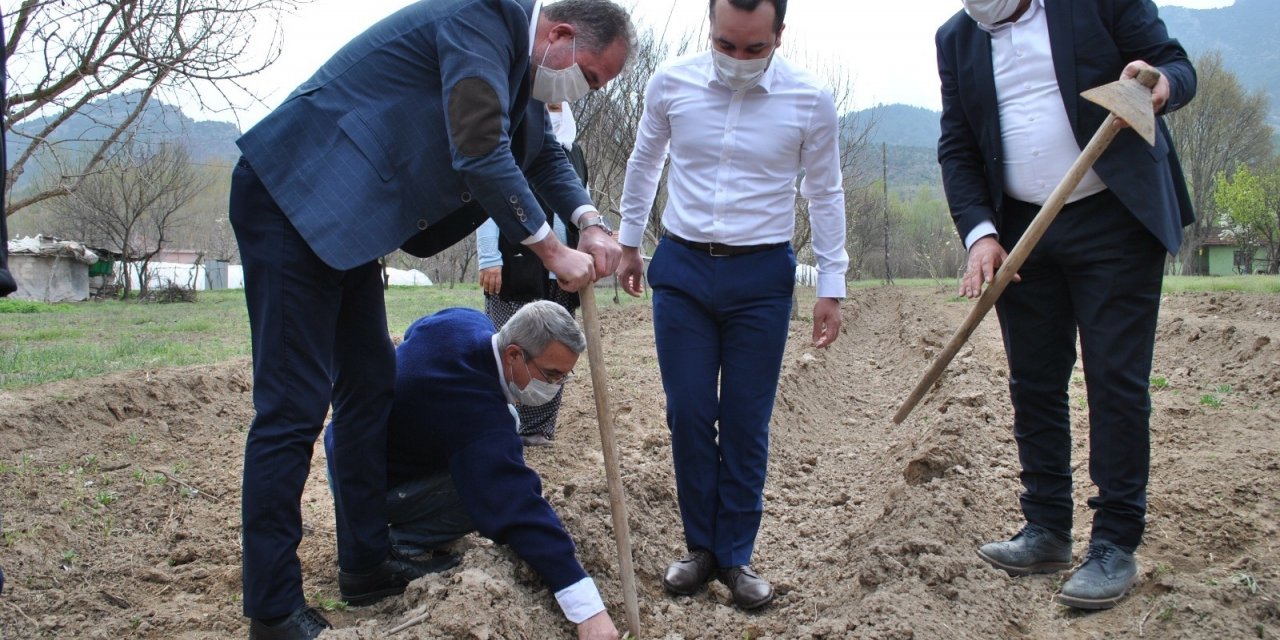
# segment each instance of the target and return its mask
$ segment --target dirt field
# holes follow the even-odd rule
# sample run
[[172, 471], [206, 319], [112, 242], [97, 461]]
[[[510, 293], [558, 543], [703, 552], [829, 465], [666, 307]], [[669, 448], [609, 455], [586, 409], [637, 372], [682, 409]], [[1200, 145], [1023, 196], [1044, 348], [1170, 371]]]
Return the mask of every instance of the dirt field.
[[[881, 289], [857, 292], [845, 303], [845, 335], [821, 353], [808, 346], [808, 320], [795, 322], [775, 411], [764, 520], [753, 564], [780, 592], [776, 603], [757, 615], [738, 612], [719, 583], [693, 597], [671, 598], [660, 590], [661, 571], [683, 550], [650, 318], [643, 306], [602, 309], [611, 392], [629, 508], [644, 638], [1272, 638], [1280, 634], [1280, 296], [1185, 294], [1165, 299], [1153, 376], [1153, 463], [1147, 543], [1139, 550], [1140, 582], [1135, 593], [1114, 610], [1083, 615], [1052, 603], [1060, 575], [1013, 579], [984, 565], [973, 552], [981, 542], [1010, 535], [1020, 526], [1017, 473], [1002, 353], [994, 319], [990, 317], [908, 422], [896, 427], [888, 418], [968, 310], [943, 292]], [[0, 560], [10, 583], [0, 601], [0, 638], [244, 638], [247, 630], [239, 605], [239, 482], [245, 429], [252, 415], [248, 363], [241, 360], [217, 366], [135, 373], [41, 387], [0, 397], [0, 505], [4, 518]], [[331, 611], [332, 638], [570, 638], [575, 634], [538, 578], [508, 550], [472, 536], [463, 541], [461, 567], [414, 583], [405, 595], [368, 608]], [[590, 381], [584, 374], [568, 393], [555, 447], [526, 452], [620, 626], [625, 623]], [[303, 504], [308, 534], [300, 547], [309, 601], [332, 606], [338, 597], [332, 514], [319, 447]], [[1076, 431], [1077, 560], [1085, 548], [1089, 517], [1083, 373], [1077, 370], [1071, 389]], [[391, 637], [391, 629], [425, 613], [427, 620]]]

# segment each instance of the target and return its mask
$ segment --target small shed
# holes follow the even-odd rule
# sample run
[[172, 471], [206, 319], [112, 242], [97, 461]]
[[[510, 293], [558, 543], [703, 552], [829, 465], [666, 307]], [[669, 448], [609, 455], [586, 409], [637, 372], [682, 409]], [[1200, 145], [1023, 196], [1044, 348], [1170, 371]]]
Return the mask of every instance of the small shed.
[[1200, 258], [1202, 268], [1200, 272], [1213, 276], [1221, 276], [1256, 273], [1266, 265], [1266, 252], [1260, 249], [1251, 256], [1246, 253], [1234, 239], [1214, 233], [1209, 235], [1201, 245]]
[[89, 267], [98, 262], [97, 256], [80, 243], [41, 235], [10, 241], [8, 245], [10, 270], [17, 283], [17, 289], [12, 298], [48, 302], [66, 302], [87, 300], [89, 296]]

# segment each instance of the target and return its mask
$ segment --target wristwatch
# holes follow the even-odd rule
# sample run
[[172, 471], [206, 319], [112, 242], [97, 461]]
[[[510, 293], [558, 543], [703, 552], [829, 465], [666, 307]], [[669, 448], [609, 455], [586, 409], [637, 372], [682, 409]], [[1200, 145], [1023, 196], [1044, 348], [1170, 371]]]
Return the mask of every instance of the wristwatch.
[[594, 214], [584, 214], [579, 220], [577, 224], [580, 231], [583, 231], [590, 227], [599, 227], [607, 234], [611, 236], [614, 234], [612, 229], [603, 215], [598, 212]]

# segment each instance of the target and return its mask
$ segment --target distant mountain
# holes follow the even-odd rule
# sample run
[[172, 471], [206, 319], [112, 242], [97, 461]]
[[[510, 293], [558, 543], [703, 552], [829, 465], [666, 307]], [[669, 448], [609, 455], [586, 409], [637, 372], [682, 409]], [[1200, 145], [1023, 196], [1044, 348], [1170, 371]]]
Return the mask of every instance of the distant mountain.
[[936, 156], [936, 146], [940, 133], [939, 112], [924, 108], [901, 104], [889, 104], [845, 114], [841, 119], [851, 131], [860, 131], [870, 123], [872, 129], [867, 139], [871, 147], [866, 158], [868, 176], [873, 180], [882, 177], [881, 144], [886, 145], [889, 180], [891, 189], [903, 189], [926, 185], [938, 185], [940, 177]]
[[869, 141], [877, 145], [883, 142], [892, 145], [915, 147], [935, 147], [940, 133], [939, 112], [924, 108], [901, 104], [880, 105], [849, 114], [846, 118], [853, 117], [856, 129], [869, 122], [874, 122], [874, 127]]
[[[1171, 34], [1181, 42], [1193, 58], [1213, 49], [1221, 50], [1226, 67], [1235, 73], [1247, 89], [1264, 91], [1271, 97], [1272, 123], [1277, 129], [1277, 140], [1280, 144], [1280, 0], [1236, 0], [1232, 6], [1216, 9], [1191, 9], [1170, 6], [1160, 7], [1160, 13]], [[848, 113], [842, 117], [858, 131], [869, 122], [875, 123], [869, 140], [877, 147], [875, 165], [879, 166], [879, 145], [888, 144], [890, 185], [907, 186], [938, 183], [939, 177], [936, 158], [936, 146], [940, 131], [939, 112], [902, 104], [890, 104]]]
[[1238, 76], [1245, 87], [1253, 90], [1262, 89], [1271, 97], [1272, 124], [1280, 128], [1280, 0], [1236, 0], [1232, 6], [1214, 9], [1192, 9], [1169, 6], [1160, 8], [1160, 14], [1167, 26], [1171, 35], [1179, 40], [1193, 58], [1213, 49], [1221, 50], [1225, 65]]
[[[218, 121], [196, 121], [185, 115], [180, 108], [152, 99], [136, 122], [138, 140], [144, 143], [176, 142], [185, 146], [195, 163], [231, 165], [240, 154], [234, 142], [241, 134], [235, 124]], [[139, 96], [135, 93], [116, 95], [91, 103], [58, 127], [49, 140], [58, 145], [60, 154], [88, 151], [96, 147], [96, 142], [105, 139], [113, 128], [123, 121], [138, 103]], [[6, 137], [6, 157], [11, 163], [27, 148], [28, 138], [10, 133]], [[16, 127], [18, 134], [34, 135], [47, 126], [50, 116], [25, 122]], [[30, 162], [15, 188], [21, 189], [40, 176], [39, 162]]]

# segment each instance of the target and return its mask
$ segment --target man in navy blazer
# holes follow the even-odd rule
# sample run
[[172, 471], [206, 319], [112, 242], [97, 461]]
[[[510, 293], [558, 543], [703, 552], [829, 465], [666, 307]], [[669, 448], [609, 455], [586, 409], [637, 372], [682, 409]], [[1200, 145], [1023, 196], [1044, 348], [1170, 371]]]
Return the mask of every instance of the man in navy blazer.
[[[485, 314], [473, 309], [449, 308], [417, 320], [406, 330], [403, 342], [397, 348], [396, 396], [388, 423], [388, 468], [387, 519], [392, 544], [406, 555], [421, 556], [473, 531], [509, 547], [537, 573], [555, 597], [565, 617], [577, 625], [579, 638], [607, 640], [618, 636], [597, 587], [576, 558], [574, 542], [544, 495], [539, 475], [525, 464], [516, 407], [539, 407], [558, 396], [587, 344], [582, 329], [561, 304], [541, 299], [524, 305], [498, 330]], [[326, 449], [332, 446], [331, 433], [325, 432]]]
[[[635, 34], [625, 11], [609, 0], [565, 0], [544, 6], [536, 0], [418, 0], [378, 23], [343, 47], [274, 111], [237, 141], [243, 155], [233, 174], [229, 211], [244, 265], [253, 350], [255, 417], [247, 437], [242, 497], [244, 610], [251, 619], [249, 638], [314, 638], [329, 624], [305, 603], [296, 548], [302, 536], [300, 502], [314, 444], [332, 403], [333, 449], [329, 463], [336, 510], [340, 593], [352, 604], [367, 604], [401, 592], [411, 579], [452, 565], [449, 557], [421, 564], [391, 552], [384, 514], [386, 483], [386, 421], [393, 397], [395, 362], [387, 327], [378, 259], [403, 245], [422, 254], [441, 249], [466, 236], [480, 215], [491, 215], [506, 236], [529, 246], [571, 291], [615, 270], [621, 248], [598, 224], [601, 218], [554, 139], [522, 128], [531, 100], [575, 100], [620, 74], [630, 55]], [[578, 251], [564, 247], [550, 232], [534, 191], [583, 230]], [[515, 138], [532, 140], [522, 153]], [[520, 159], [536, 148], [532, 162]]]
[[[985, 561], [1013, 575], [1054, 571], [1071, 567], [1072, 492], [1068, 388], [1079, 339], [1089, 403], [1090, 475], [1099, 492], [1087, 502], [1095, 511], [1088, 553], [1057, 599], [1065, 605], [1094, 609], [1115, 606], [1137, 577], [1134, 553], [1143, 535], [1149, 465], [1149, 377], [1165, 255], [1176, 253], [1193, 215], [1184, 180], [1167, 128], [1160, 120], [1156, 146], [1150, 147], [1131, 131], [1122, 131], [1099, 159], [996, 305], [1010, 368], [1010, 391], [1024, 490], [1020, 503], [1027, 523], [1012, 540], [985, 544], [978, 552]], [[1196, 76], [1183, 48], [1170, 37], [1151, 0], [963, 0], [965, 7], [938, 30], [936, 40], [943, 104], [938, 152], [949, 208], [970, 255], [959, 293], [976, 298], [1108, 113], [1078, 93], [1152, 67], [1162, 75], [1151, 97], [1156, 114], [1168, 113], [1193, 99]]]

